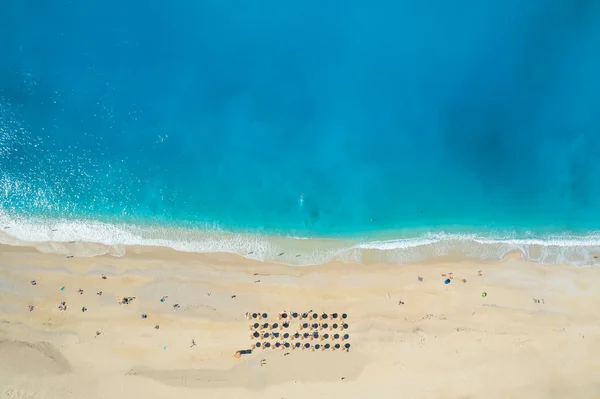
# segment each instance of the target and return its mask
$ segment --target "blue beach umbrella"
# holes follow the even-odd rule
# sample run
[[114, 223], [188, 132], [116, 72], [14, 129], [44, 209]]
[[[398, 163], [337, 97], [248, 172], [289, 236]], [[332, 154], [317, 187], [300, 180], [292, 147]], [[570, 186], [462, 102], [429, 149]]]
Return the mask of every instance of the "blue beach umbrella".
[[444, 284], [448, 284], [452, 281], [450, 279], [446, 279], [444, 282]]

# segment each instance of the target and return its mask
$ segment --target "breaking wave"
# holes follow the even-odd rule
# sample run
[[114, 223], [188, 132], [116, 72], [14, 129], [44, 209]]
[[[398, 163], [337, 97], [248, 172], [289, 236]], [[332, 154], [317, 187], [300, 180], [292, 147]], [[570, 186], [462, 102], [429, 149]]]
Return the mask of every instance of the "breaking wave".
[[41, 251], [86, 257], [107, 254], [123, 256], [134, 246], [164, 247], [184, 252], [199, 253], [230, 253], [261, 261], [271, 261], [293, 265], [313, 265], [336, 261], [346, 262], [385, 263], [408, 263], [421, 261], [440, 256], [457, 255], [488, 260], [500, 260], [510, 253], [519, 252], [524, 259], [547, 264], [568, 263], [578, 265], [590, 265], [599, 264], [600, 246], [600, 232], [594, 232], [584, 235], [571, 234], [536, 236], [531, 232], [520, 237], [515, 233], [507, 232], [487, 235], [481, 234], [429, 232], [413, 237], [405, 237], [387, 240], [333, 239], [285, 237], [227, 232], [215, 226], [209, 226], [205, 229], [186, 229], [150, 225], [112, 224], [89, 220], [17, 218], [0, 209], [0, 243], [9, 245], [34, 246]]

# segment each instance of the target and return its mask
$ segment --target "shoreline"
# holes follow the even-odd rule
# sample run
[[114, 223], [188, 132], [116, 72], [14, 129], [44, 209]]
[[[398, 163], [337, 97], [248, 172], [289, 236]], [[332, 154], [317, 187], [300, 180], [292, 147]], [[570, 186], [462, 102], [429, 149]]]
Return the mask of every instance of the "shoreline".
[[501, 260], [510, 254], [517, 252], [527, 261], [545, 264], [570, 264], [584, 266], [600, 265], [600, 234], [591, 231], [589, 235], [550, 235], [543, 237], [518, 237], [513, 233], [482, 235], [467, 233], [426, 232], [422, 236], [380, 240], [359, 240], [324, 238], [306, 238], [230, 233], [224, 231], [146, 228], [140, 226], [68, 221], [49, 223], [9, 223], [1, 217], [5, 229], [0, 230], [0, 245], [33, 247], [41, 252], [80, 257], [93, 257], [107, 254], [118, 257], [142, 248], [168, 248], [181, 253], [226, 253], [238, 255], [246, 259], [297, 266], [323, 265], [330, 262], [361, 263], [411, 264], [449, 256], [492, 261]]
[[[514, 253], [499, 261], [482, 261], [457, 257], [445, 257], [399, 267], [381, 263], [364, 264], [334, 262], [318, 266], [296, 267], [245, 259], [231, 254], [192, 254], [161, 248], [140, 247], [120, 257], [67, 258], [24, 247], [0, 246], [0, 357], [12, 359], [0, 365], [0, 399], [23, 396], [76, 398], [177, 397], [184, 399], [206, 395], [221, 398], [302, 398], [308, 395], [327, 397], [365, 397], [370, 393], [382, 398], [411, 397], [428, 398], [451, 397], [492, 398], [519, 397], [592, 397], [600, 393], [596, 380], [600, 361], [589, 355], [599, 349], [600, 333], [594, 310], [600, 305], [600, 271], [596, 268], [528, 263]], [[350, 352], [294, 351], [256, 351], [237, 360], [233, 353], [252, 346], [245, 312], [260, 311], [274, 315], [284, 310], [309, 310], [348, 313]], [[136, 297], [130, 305], [118, 305], [116, 297]], [[61, 301], [66, 301], [67, 311], [56, 308]], [[455, 277], [449, 285], [443, 283], [449, 274]], [[165, 304], [158, 300], [167, 295]]]

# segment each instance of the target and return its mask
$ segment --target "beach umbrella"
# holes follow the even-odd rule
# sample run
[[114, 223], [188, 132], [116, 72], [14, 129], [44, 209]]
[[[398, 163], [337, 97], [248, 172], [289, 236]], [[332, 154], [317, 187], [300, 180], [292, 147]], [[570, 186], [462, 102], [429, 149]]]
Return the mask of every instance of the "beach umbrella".
[[284, 333], [283, 336], [284, 339], [288, 339], [289, 337], [289, 333]]
[[351, 346], [350, 343], [346, 343], [344, 346], [345, 349], [348, 350], [349, 350]]
[[347, 326], [349, 325], [345, 323], [343, 324], [341, 329], [344, 330], [348, 329], [349, 326]]
[[338, 335], [337, 333], [333, 335], [333, 340], [335, 340], [339, 339], [340, 335], [339, 337], [339, 333]]
[[343, 313], [341, 317], [343, 318], [341, 319], [346, 319], [347, 318], [347, 314], [345, 313]]
[[335, 320], [336, 319], [338, 318], [338, 314], [337, 313], [333, 313], [331, 316], [331, 318]]
[[340, 347], [341, 347], [339, 343], [336, 343], [334, 346], [335, 349], [340, 349]]
[[304, 339], [308, 339], [310, 335], [309, 333], [304, 333], [303, 336]]
[[313, 313], [312, 315], [312, 319], [315, 320], [317, 320], [319, 316], [317, 313]]
[[317, 323], [313, 323], [311, 326], [312, 329], [317, 329], [319, 326], [319, 324]]
[[255, 346], [256, 348], [260, 348], [261, 346], [261, 342], [256, 342]]
[[331, 325], [330, 330], [337, 330], [339, 326], [337, 325], [339, 324], [335, 323]]
[[320, 344], [316, 344], [314, 347], [315, 350], [319, 350], [321, 347], [321, 345]]
[[323, 345], [324, 349], [330, 349], [331, 345], [328, 343], [327, 343]]
[[321, 316], [321, 319], [324, 320], [328, 319], [328, 315], [325, 313], [324, 312]]
[[302, 319], [304, 319], [308, 318], [308, 314], [307, 313], [303, 313], [301, 316]]
[[296, 347], [294, 348], [300, 348], [301, 347], [301, 343], [300, 342], [296, 342], [294, 346]]
[[446, 279], [444, 282], [444, 284], [448, 284], [452, 281], [450, 279]]
[[292, 312], [291, 315], [292, 318], [298, 318], [298, 313], [296, 312]]
[[260, 336], [261, 335], [257, 332], [254, 332], [252, 335], [253, 339], [255, 338], [259, 338]]
[[268, 342], [264, 343], [264, 345], [265, 348], [270, 348], [271, 346], [272, 345]]
[[284, 348], [289, 348], [290, 347], [290, 343], [289, 342], [285, 342], [283, 345], [286, 347]]
[[305, 343], [304, 346], [304, 348], [309, 349], [311, 347], [310, 343]]
[[327, 329], [329, 325], [327, 324], [329, 323], [322, 323], [320, 329]]
[[263, 339], [268, 339], [270, 335], [267, 331], [266, 333], [263, 334]]
[[344, 334], [342, 338], [342, 340], [346, 340], [349, 339], [349, 335], [348, 334]]
[[252, 313], [251, 317], [253, 318], [251, 319], [257, 319], [258, 315], [257, 313]]
[[262, 329], [268, 329], [269, 327], [269, 323], [265, 323], [262, 325]]

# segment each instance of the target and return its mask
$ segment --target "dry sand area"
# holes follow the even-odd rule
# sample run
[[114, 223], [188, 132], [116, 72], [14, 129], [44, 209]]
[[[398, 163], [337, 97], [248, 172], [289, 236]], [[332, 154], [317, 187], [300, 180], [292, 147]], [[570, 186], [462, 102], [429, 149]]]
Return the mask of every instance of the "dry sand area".
[[[0, 398], [108, 398], [406, 398], [600, 398], [600, 270], [566, 265], [548, 266], [523, 261], [514, 256], [496, 263], [462, 259], [440, 259], [413, 265], [333, 264], [311, 267], [296, 267], [259, 263], [224, 254], [184, 254], [161, 249], [129, 248], [125, 257], [68, 258], [19, 247], [0, 247]], [[348, 316], [351, 351], [299, 351], [259, 350], [236, 360], [234, 352], [252, 346], [247, 311], [281, 312], [311, 310], [319, 312], [346, 312]], [[118, 304], [117, 297], [136, 297], [129, 305]], [[59, 310], [59, 303], [65, 302], [68, 310]]]

